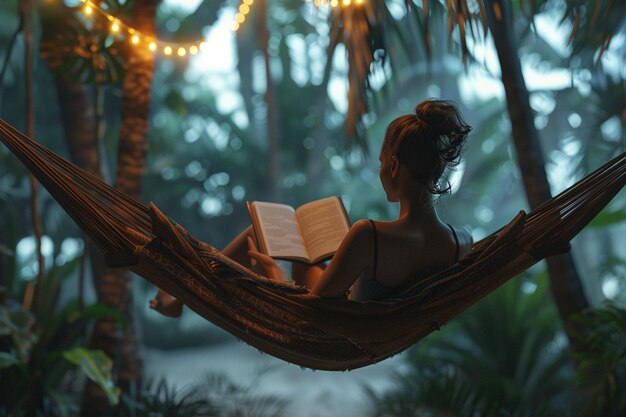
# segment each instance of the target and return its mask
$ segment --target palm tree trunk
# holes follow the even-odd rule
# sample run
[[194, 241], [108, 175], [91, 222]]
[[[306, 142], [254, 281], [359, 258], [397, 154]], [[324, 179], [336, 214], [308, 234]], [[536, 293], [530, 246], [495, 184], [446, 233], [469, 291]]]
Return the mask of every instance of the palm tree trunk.
[[[509, 0], [484, 0], [489, 28], [493, 37], [501, 68], [503, 84], [505, 88], [508, 111], [511, 121], [513, 139], [528, 201], [532, 209], [551, 197], [550, 187], [545, 170], [545, 163], [538, 133], [534, 125], [533, 113], [529, 103], [529, 96], [523, 76], [512, 24]], [[582, 311], [588, 304], [572, 256], [567, 254], [546, 258], [552, 293], [561, 318], [571, 342], [571, 326], [570, 319], [573, 314]]]
[[[154, 64], [154, 55], [145, 48], [138, 47], [131, 51], [126, 62], [123, 84], [122, 113], [122, 123], [120, 129], [115, 187], [129, 196], [139, 199], [147, 151], [146, 137], [151, 96], [151, 86]], [[137, 350], [136, 338], [137, 332], [132, 319], [132, 296], [130, 274], [125, 270], [112, 269], [105, 271], [96, 284], [99, 302], [116, 309], [126, 317], [129, 324], [124, 332], [119, 324], [112, 319], [102, 319], [97, 322], [92, 335], [91, 346], [102, 350], [114, 359], [117, 382], [123, 389], [127, 389], [141, 378], [142, 367]], [[156, 7], [161, 0], [137, 0], [134, 4], [134, 25], [141, 33], [154, 36]], [[88, 384], [83, 404], [83, 415], [100, 415], [109, 408], [104, 395], [95, 384]]]
[[269, 47], [269, 35], [267, 25], [267, 5], [265, 0], [259, 0], [257, 7], [259, 14], [259, 31], [260, 47], [263, 53], [265, 66], [266, 84], [265, 100], [267, 112], [267, 129], [268, 151], [267, 149], [268, 169], [267, 179], [270, 198], [274, 201], [280, 200], [280, 188], [279, 184], [280, 168], [280, 133], [277, 127], [277, 108], [274, 93], [273, 83], [271, 71]]
[[[35, 113], [33, 87], [33, 30], [32, 26], [33, 4], [33, 0], [23, 0], [20, 5], [20, 15], [25, 47], [24, 48], [24, 55], [25, 61], [24, 65], [25, 71], [26, 134], [30, 137], [34, 137], [35, 133]], [[39, 185], [34, 176], [30, 173], [31, 201], [31, 217], [35, 236], [38, 271], [36, 280], [34, 284], [32, 282], [27, 284], [23, 304], [26, 311], [30, 310], [33, 303], [37, 305], [38, 301], [39, 291], [43, 278], [45, 265], [42, 253], [42, 237], [43, 229], [39, 211], [39, 194], [38, 189]]]
[[[128, 195], [140, 200], [141, 184], [145, 168], [145, 159], [147, 152], [146, 134], [148, 129], [151, 95], [151, 89], [154, 67], [154, 55], [145, 48], [137, 48], [131, 53], [127, 62], [123, 84], [122, 117], [118, 155], [116, 181], [116, 188]], [[133, 326], [129, 326], [125, 332], [118, 369], [118, 381], [123, 388], [127, 388], [129, 384], [139, 380], [142, 373], [142, 369], [137, 350], [137, 329]], [[154, 36], [155, 32], [155, 25], [156, 9], [161, 0], [136, 0], [134, 7], [134, 20], [136, 28], [143, 33]], [[131, 317], [132, 307], [132, 295], [128, 272], [124, 273], [116, 270], [115, 276], [120, 284], [124, 313], [127, 317]]]
[[[62, 122], [64, 128], [66, 143], [69, 149], [70, 157], [76, 165], [96, 176], [101, 178], [99, 145], [94, 108], [86, 86], [77, 82], [69, 81], [61, 77], [56, 77], [55, 82]], [[98, 278], [105, 270], [104, 259], [100, 252], [89, 239], [82, 239], [86, 242], [81, 273], [79, 277], [79, 300], [82, 306], [84, 293], [84, 263], [89, 261], [94, 282], [98, 282]]]
[[56, 77], [55, 82], [65, 136], [71, 159], [78, 166], [96, 176], [100, 176], [100, 164], [95, 123], [95, 112], [86, 87], [80, 83], [69, 81], [61, 77]]
[[326, 55], [328, 61], [325, 66], [323, 78], [321, 84], [316, 90], [316, 95], [314, 99], [318, 113], [318, 121], [311, 135], [314, 141], [313, 147], [307, 152], [307, 171], [308, 185], [310, 190], [319, 190], [324, 168], [323, 152], [326, 148], [329, 131], [325, 118], [327, 108], [329, 99], [328, 94], [328, 88], [332, 67], [331, 61], [334, 55], [337, 44], [336, 42], [330, 42]]
[[237, 70], [239, 74], [240, 82], [239, 92], [242, 96], [244, 106], [250, 125], [255, 124], [254, 115], [254, 107], [252, 103], [254, 94], [253, 83], [253, 56], [256, 49], [255, 43], [256, 37], [256, 33], [253, 29], [253, 21], [249, 21], [239, 29], [236, 33], [237, 63]]

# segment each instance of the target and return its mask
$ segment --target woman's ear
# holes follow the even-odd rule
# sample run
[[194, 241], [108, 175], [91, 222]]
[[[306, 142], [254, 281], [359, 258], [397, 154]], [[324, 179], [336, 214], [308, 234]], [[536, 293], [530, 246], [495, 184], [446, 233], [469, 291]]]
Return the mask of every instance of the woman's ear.
[[395, 155], [391, 157], [390, 165], [390, 169], [391, 177], [395, 179], [398, 175], [399, 171], [399, 161], [398, 157]]

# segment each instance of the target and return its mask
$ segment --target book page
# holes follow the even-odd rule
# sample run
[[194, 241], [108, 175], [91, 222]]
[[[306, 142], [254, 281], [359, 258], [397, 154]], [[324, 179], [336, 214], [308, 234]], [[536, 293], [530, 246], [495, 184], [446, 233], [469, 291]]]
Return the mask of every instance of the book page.
[[343, 206], [340, 200], [334, 197], [324, 199], [315, 201], [299, 207], [296, 213], [300, 225], [300, 229], [308, 250], [312, 259], [334, 253], [347, 233], [350, 226], [345, 214]]
[[269, 256], [286, 257], [300, 257], [308, 259], [308, 255], [297, 224], [293, 208], [288, 206], [279, 204], [262, 202], [254, 202], [253, 204], [256, 211], [258, 221], [262, 230], [263, 235]]

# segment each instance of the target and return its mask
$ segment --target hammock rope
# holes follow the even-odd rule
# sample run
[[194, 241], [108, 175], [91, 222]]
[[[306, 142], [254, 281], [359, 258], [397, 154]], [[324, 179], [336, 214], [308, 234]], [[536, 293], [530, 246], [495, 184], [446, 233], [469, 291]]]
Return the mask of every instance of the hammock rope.
[[458, 315], [513, 277], [546, 257], [567, 251], [571, 240], [626, 184], [626, 153], [620, 155], [528, 214], [522, 211], [510, 223], [474, 245], [470, 254], [446, 270], [420, 280], [390, 300], [371, 302], [325, 299], [308, 294], [306, 289], [287, 282], [278, 282], [256, 274], [233, 261], [208, 244], [195, 239], [188, 231], [168, 218], [153, 203], [147, 207], [123, 194], [24, 135], [4, 121], [0, 119], [0, 139], [25, 165], [102, 251], [109, 266], [126, 267], [179, 299], [198, 314], [260, 350], [303, 367], [328, 370], [349, 370], [372, 364], [402, 351]]

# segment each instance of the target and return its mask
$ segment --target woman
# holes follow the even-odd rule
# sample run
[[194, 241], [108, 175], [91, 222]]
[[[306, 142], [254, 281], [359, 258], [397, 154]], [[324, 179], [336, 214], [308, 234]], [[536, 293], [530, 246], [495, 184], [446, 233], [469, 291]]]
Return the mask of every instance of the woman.
[[[388, 297], [423, 277], [430, 275], [454, 263], [469, 252], [473, 240], [467, 230], [449, 225], [439, 220], [434, 203], [435, 197], [450, 191], [450, 185], [442, 186], [440, 179], [446, 168], [456, 166], [471, 126], [466, 124], [454, 102], [430, 99], [416, 105], [415, 113], [398, 117], [388, 126], [380, 154], [380, 179], [388, 201], [401, 203], [399, 217], [391, 222], [360, 220], [353, 225], [327, 267], [320, 265], [308, 266], [294, 262], [293, 280], [312, 289], [310, 293], [324, 297], [344, 297], [355, 300], [373, 300]], [[243, 252], [246, 240], [250, 249], [246, 254], [256, 261], [268, 277], [284, 279], [285, 273], [271, 258], [256, 251], [249, 228], [224, 250], [225, 255], [250, 263]]]

